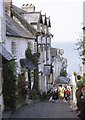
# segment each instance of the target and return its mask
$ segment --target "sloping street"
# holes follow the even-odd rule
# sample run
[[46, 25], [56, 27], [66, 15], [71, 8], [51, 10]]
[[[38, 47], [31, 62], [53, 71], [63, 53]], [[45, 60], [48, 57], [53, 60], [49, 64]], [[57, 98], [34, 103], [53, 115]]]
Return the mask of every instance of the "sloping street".
[[26, 105], [12, 113], [10, 117], [11, 118], [70, 118], [79, 119], [77, 116], [77, 115], [76, 111], [70, 108], [69, 104], [61, 100], [59, 100], [55, 102], [51, 101], [45, 101], [29, 104], [31, 105]]

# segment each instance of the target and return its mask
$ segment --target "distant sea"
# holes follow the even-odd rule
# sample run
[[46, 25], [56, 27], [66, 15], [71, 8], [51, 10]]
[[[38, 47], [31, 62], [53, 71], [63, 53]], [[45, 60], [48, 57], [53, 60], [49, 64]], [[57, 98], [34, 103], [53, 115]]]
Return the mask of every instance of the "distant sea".
[[77, 50], [76, 50], [78, 46], [77, 46], [75, 42], [67, 42], [69, 43], [65, 42], [62, 43], [56, 42], [52, 43], [51, 46], [55, 48], [59, 48], [64, 50], [64, 57], [67, 58], [68, 63], [66, 64], [68, 64], [67, 69], [68, 74], [70, 75], [74, 72], [79, 72], [79, 67], [82, 62], [81, 63], [81, 59], [79, 55], [79, 51]]

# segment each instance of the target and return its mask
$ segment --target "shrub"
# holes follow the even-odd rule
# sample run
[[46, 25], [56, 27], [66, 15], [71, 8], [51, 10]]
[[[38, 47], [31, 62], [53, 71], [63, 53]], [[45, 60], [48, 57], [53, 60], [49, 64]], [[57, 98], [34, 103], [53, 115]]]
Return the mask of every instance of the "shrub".
[[16, 63], [14, 61], [10, 61], [12, 62], [9, 62], [3, 65], [3, 70], [2, 68], [3, 72], [3, 91], [2, 89], [4, 101], [5, 107], [6, 108], [14, 109], [16, 105], [16, 94], [17, 90], [16, 79], [17, 81], [16, 72]]

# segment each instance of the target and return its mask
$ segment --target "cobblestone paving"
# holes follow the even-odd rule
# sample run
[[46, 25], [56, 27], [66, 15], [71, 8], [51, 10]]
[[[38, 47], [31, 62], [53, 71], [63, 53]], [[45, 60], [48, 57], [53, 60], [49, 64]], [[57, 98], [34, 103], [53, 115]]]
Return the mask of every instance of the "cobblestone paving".
[[76, 118], [74, 119], [78, 118], [77, 115], [76, 111], [71, 109], [69, 105], [67, 105], [69, 104], [59, 100], [55, 102], [49, 101], [35, 103], [29, 104], [31, 105], [26, 105], [23, 107], [17, 110], [13, 113], [11, 114], [10, 118]]

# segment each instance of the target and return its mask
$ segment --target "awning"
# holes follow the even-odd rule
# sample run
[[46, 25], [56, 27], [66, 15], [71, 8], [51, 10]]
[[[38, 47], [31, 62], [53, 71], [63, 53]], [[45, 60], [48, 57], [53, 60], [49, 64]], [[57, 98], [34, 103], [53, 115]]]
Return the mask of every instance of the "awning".
[[24, 58], [25, 59], [20, 59], [20, 61], [21, 65], [27, 67], [31, 72], [31, 70], [35, 70], [36, 68], [34, 64], [28, 59]]
[[0, 45], [0, 55], [8, 61], [14, 60], [14, 57], [6, 50], [4, 46]]
[[69, 78], [62, 76], [58, 76], [60, 77], [57, 77], [56, 83], [59, 84], [69, 84], [70, 80]]

